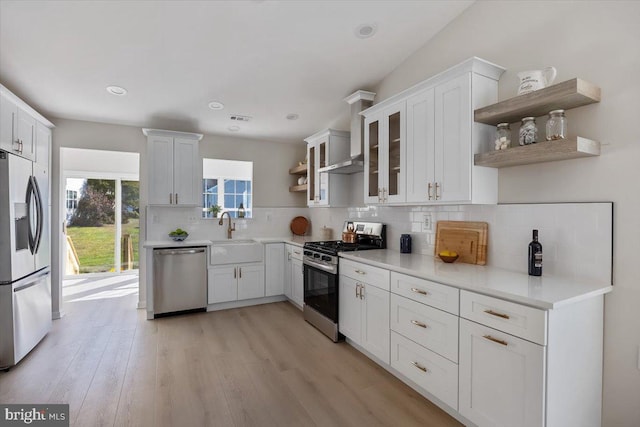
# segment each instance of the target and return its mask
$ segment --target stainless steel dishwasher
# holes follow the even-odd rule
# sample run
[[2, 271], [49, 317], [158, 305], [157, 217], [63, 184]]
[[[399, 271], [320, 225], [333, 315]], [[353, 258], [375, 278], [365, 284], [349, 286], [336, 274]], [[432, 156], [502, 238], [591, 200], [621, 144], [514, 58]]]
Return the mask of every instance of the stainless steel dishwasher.
[[179, 248], [172, 248], [154, 249], [153, 254], [153, 289], [154, 317], [164, 314], [191, 310], [206, 309], [207, 303], [207, 268], [206, 247], [183, 247]]

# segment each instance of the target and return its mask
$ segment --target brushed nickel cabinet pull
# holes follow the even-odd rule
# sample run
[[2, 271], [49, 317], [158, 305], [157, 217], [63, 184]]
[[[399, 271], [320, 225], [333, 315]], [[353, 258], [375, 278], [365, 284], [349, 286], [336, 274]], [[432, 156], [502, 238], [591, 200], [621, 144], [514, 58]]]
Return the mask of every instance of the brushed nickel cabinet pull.
[[359, 270], [355, 270], [355, 271], [357, 274], [366, 275], [366, 272], [362, 271], [358, 269]]
[[428, 200], [432, 200], [432, 184], [430, 181], [428, 184]]
[[356, 284], [355, 293], [356, 298], [360, 297], [359, 296], [359, 292], [360, 284]]
[[172, 204], [173, 204], [172, 193], [170, 193], [169, 196], [169, 203]]
[[178, 204], [178, 193], [175, 193], [175, 204]]
[[440, 189], [440, 185], [437, 181], [435, 184], [435, 199], [437, 200], [441, 198], [441, 196], [438, 191]]
[[422, 328], [427, 328], [427, 325], [424, 323], [420, 322], [416, 320], [411, 320], [411, 323], [414, 325], [418, 326]]
[[411, 288], [410, 290], [415, 293], [417, 293], [423, 295], [428, 295], [428, 292], [417, 288]]
[[489, 335], [484, 335], [483, 337], [486, 339], [499, 344], [506, 346], [508, 346], [508, 344], [506, 341], [496, 338], [493, 337]]
[[361, 300], [364, 299], [364, 290], [365, 286], [363, 285], [361, 285], [360, 290], [360, 298]]
[[239, 277], [241, 280], [242, 276], [242, 272], [241, 267], [238, 268], [239, 272]]
[[237, 268], [234, 267], [234, 279], [238, 278], [237, 277]]
[[510, 319], [510, 316], [506, 314], [496, 312], [490, 309], [486, 310], [484, 310], [484, 312], [490, 315], [506, 319]]
[[426, 373], [427, 371], [428, 373], [428, 369], [420, 364], [420, 363], [413, 361], [412, 360], [411, 364], [422, 371]]

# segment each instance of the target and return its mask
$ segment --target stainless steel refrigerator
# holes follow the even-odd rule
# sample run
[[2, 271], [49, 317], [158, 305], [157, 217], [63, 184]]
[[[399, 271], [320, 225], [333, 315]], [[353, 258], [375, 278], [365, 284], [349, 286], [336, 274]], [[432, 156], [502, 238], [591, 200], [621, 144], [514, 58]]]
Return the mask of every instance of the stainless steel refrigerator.
[[50, 268], [49, 181], [47, 167], [8, 152], [0, 150], [0, 369], [6, 369], [16, 364], [32, 350], [50, 330], [52, 322]]

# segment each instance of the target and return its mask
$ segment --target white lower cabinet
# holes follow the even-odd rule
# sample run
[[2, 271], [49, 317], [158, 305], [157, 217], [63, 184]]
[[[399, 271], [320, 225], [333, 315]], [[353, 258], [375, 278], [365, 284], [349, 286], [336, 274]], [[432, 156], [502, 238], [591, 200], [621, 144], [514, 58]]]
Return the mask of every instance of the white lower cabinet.
[[390, 356], [389, 325], [389, 291], [372, 285], [357, 281], [342, 274], [339, 278], [339, 329], [341, 333], [388, 365]]
[[264, 277], [264, 267], [262, 263], [247, 263], [249, 264], [225, 265], [209, 267], [208, 272], [208, 304], [250, 299], [265, 297]]
[[391, 366], [410, 380], [454, 409], [458, 409], [458, 365], [443, 357], [419, 345], [392, 330], [391, 335]]
[[287, 255], [286, 274], [288, 275], [288, 279], [286, 282], [285, 295], [300, 308], [302, 308], [304, 295], [304, 276], [302, 258], [302, 248], [294, 245], [287, 245]]
[[545, 347], [464, 319], [460, 319], [460, 390], [459, 413], [479, 426], [504, 427], [537, 427], [544, 426], [545, 405], [544, 400], [545, 374]]
[[264, 258], [265, 262], [265, 296], [273, 296], [285, 294], [285, 282], [284, 278], [285, 260], [285, 248], [283, 243], [268, 243], [264, 245], [265, 247], [265, 254]]

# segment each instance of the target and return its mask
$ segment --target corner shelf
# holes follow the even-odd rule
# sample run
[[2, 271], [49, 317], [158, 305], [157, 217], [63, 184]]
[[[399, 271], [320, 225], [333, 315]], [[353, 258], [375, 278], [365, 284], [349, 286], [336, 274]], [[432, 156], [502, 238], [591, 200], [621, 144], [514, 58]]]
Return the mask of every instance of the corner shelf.
[[527, 94], [521, 95], [481, 108], [474, 111], [474, 121], [491, 125], [496, 125], [503, 122], [512, 123], [519, 121], [524, 117], [531, 116], [537, 117], [545, 115], [556, 109], [570, 109], [594, 103], [601, 102], [601, 89], [594, 84], [578, 78], [574, 78]]
[[308, 184], [304, 184], [302, 185], [289, 186], [289, 192], [306, 192], [307, 190]]
[[576, 138], [548, 141], [510, 148], [505, 150], [501, 150], [483, 153], [475, 154], [473, 163], [477, 166], [483, 166], [497, 168], [571, 159], [596, 156], [600, 156], [600, 143], [581, 137]]
[[294, 175], [306, 175], [308, 170], [308, 164], [305, 163], [305, 164], [294, 167], [289, 169], [289, 174]]

